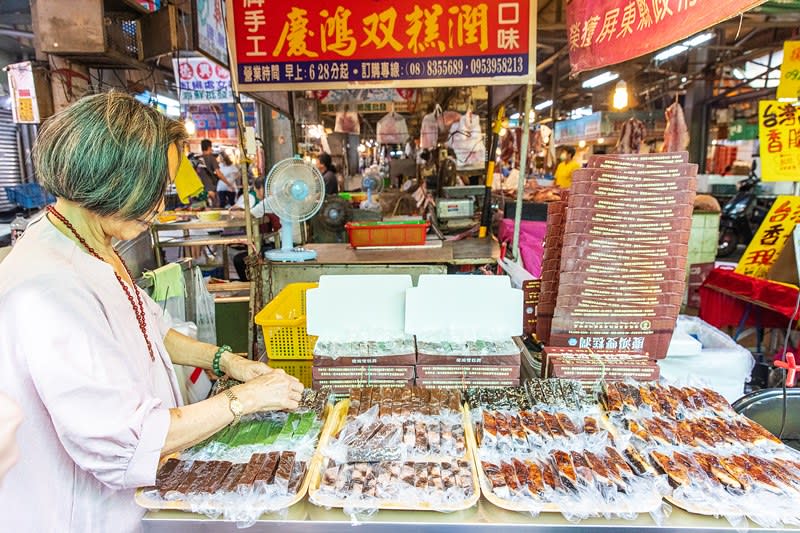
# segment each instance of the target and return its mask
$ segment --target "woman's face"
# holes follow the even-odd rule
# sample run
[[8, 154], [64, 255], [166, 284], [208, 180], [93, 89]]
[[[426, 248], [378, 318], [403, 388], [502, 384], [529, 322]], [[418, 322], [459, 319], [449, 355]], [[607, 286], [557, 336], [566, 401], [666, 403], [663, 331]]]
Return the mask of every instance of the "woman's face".
[[22, 413], [17, 404], [11, 398], [0, 392], [0, 484], [7, 471], [18, 461], [19, 451], [16, 441], [16, 432], [22, 421]]
[[[114, 216], [105, 218], [102, 222], [103, 230], [106, 234], [119, 240], [130, 240], [135, 238], [150, 227], [157, 217], [165, 209], [165, 201], [162, 197], [157, 207], [150, 213], [138, 219], [132, 220], [128, 220]], [[171, 183], [175, 179], [180, 163], [180, 154], [176, 145], [171, 144], [168, 149], [168, 160], [169, 176]]]

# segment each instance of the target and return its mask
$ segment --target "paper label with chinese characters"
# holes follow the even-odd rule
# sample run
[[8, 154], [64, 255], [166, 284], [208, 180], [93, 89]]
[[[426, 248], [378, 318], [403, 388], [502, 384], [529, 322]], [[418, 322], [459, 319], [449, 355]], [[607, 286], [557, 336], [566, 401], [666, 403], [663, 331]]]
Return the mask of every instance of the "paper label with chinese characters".
[[735, 271], [737, 273], [757, 278], [766, 279], [770, 269], [791, 237], [795, 226], [800, 219], [800, 197], [794, 196], [779, 196], [774, 203], [739, 262]]
[[201, 104], [233, 102], [232, 90], [229, 71], [206, 58], [183, 58], [173, 60], [173, 66], [179, 89], [180, 102], [188, 104]]
[[228, 26], [234, 50], [232, 70], [242, 90], [312, 89], [342, 88], [352, 84], [368, 86], [406, 86], [505, 84], [533, 80], [535, 73], [535, 4], [530, 0], [447, 0], [416, 2], [368, 1], [341, 0], [336, 2], [273, 0], [228, 0]]
[[570, 60], [573, 73], [590, 70], [623, 62], [658, 50], [708, 28], [724, 20], [737, 15], [763, 2], [763, 0], [572, 0], [567, 2], [567, 31]]
[[781, 76], [777, 91], [776, 97], [780, 99], [800, 99], [800, 41], [786, 41], [784, 44], [784, 50], [783, 61], [781, 65]]
[[761, 179], [766, 182], [775, 181], [800, 181], [800, 107], [791, 103], [770, 100], [759, 102], [759, 138], [761, 162]]

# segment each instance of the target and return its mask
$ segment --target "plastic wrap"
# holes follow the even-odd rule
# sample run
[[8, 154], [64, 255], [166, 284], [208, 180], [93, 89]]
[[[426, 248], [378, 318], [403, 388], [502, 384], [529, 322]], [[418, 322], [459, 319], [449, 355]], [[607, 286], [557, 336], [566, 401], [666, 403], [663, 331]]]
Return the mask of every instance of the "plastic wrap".
[[364, 512], [376, 509], [398, 509], [452, 511], [468, 508], [475, 504], [480, 495], [471, 454], [468, 449], [463, 410], [457, 409], [460, 396], [456, 393], [415, 388], [403, 390], [396, 397], [394, 392], [368, 388], [351, 390], [351, 399], [342, 403], [339, 423], [333, 437], [320, 449], [322, 458], [320, 469], [311, 481], [310, 500], [316, 505], [342, 508], [355, 519]]
[[298, 410], [291, 412], [267, 412], [246, 416], [236, 426], [228, 426], [202, 443], [162, 462], [157, 473], [155, 486], [138, 490], [136, 502], [149, 509], [177, 509], [198, 512], [210, 517], [234, 521], [241, 525], [251, 525], [262, 513], [282, 511], [299, 500], [306, 492], [318, 441], [326, 438], [332, 428], [332, 420], [328, 414], [327, 426], [323, 432], [324, 413], [317, 414], [328, 405], [329, 391], [305, 391]]
[[318, 339], [313, 351], [315, 356], [337, 359], [343, 357], [381, 357], [416, 353], [413, 335], [404, 337], [382, 341], [351, 341], [332, 339]]
[[764, 527], [800, 524], [800, 511], [796, 504], [800, 499], [800, 453], [782, 444], [780, 440], [756, 423], [736, 413], [720, 394], [700, 386], [678, 386], [665, 383], [651, 384], [618, 383], [605, 385], [600, 397], [610, 414], [609, 418], [615, 438], [627, 442], [626, 457], [639, 472], [664, 476], [669, 484], [668, 500], [689, 512], [724, 517], [735, 527], [742, 527], [749, 519]]
[[484, 495], [494, 504], [506, 509], [529, 512], [535, 515], [542, 512], [558, 512], [572, 522], [598, 516], [633, 518], [640, 513], [650, 513], [657, 517], [664, 517], [668, 509], [663, 508], [661, 499], [668, 489], [664, 477], [653, 470], [639, 473], [622, 451], [628, 446], [628, 438], [615, 437], [598, 405], [570, 409], [564, 406], [548, 406], [541, 402], [538, 407], [525, 410], [497, 410], [477, 409], [472, 412], [477, 446], [477, 461]]

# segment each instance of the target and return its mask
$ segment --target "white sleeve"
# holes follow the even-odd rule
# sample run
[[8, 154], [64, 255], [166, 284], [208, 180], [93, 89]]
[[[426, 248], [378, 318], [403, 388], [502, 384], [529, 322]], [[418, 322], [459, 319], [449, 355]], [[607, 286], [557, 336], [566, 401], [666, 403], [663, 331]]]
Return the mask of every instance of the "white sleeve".
[[[77, 466], [111, 488], [122, 489], [154, 484], [157, 467], [170, 425], [170, 411], [147, 387], [147, 368], [133, 351], [115, 338], [113, 329], [120, 327], [107, 319], [107, 310], [94, 294], [80, 287], [62, 286], [45, 291], [38, 287], [20, 287], [5, 301], [10, 307], [19, 310], [5, 326], [14, 328], [22, 340], [20, 349], [24, 350], [30, 376], [41, 400], [48, 412], [62, 445]], [[22, 317], [24, 309], [35, 310], [36, 320]]]

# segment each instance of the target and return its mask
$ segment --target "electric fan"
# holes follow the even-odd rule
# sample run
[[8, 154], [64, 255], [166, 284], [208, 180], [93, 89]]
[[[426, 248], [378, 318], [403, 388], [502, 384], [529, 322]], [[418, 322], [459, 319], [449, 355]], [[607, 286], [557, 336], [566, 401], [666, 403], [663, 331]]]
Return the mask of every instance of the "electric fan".
[[365, 170], [361, 185], [362, 191], [367, 191], [367, 199], [360, 204], [360, 208], [365, 209], [380, 209], [380, 203], [373, 200], [373, 193], [380, 193], [383, 189], [384, 180], [377, 165], [374, 165]]
[[281, 249], [267, 251], [266, 256], [269, 260], [284, 262], [298, 262], [316, 259], [316, 251], [293, 247], [293, 227], [298, 223], [308, 220], [318, 212], [324, 201], [324, 179], [318, 170], [298, 157], [281, 160], [273, 166], [267, 177], [265, 185], [265, 194], [269, 205], [274, 213], [278, 215], [281, 221], [280, 238], [281, 236]]

